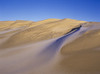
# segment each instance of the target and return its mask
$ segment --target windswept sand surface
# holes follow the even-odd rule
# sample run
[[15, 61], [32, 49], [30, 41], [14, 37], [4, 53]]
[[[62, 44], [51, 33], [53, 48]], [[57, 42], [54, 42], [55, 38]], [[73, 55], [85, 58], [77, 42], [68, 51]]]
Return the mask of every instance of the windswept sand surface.
[[30, 21], [24, 21], [20, 20], [14, 21], [0, 21], [0, 74], [100, 74], [100, 23], [98, 22], [91, 22], [81, 21], [70, 19], [49, 19], [45, 20], [36, 22]]

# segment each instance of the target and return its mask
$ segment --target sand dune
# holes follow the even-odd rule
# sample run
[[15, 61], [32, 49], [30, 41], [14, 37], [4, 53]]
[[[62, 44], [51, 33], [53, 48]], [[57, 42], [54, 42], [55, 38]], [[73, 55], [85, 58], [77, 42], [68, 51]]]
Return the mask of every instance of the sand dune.
[[[57, 21], [53, 22], [50, 22], [46, 24], [41, 21], [43, 24], [41, 24], [38, 26], [32, 27], [28, 29], [26, 29], [23, 31], [21, 31], [17, 33], [12, 36], [2, 45], [0, 46], [3, 48], [7, 48], [11, 46], [11, 47], [16, 45], [20, 45], [24, 43], [25, 45], [25, 43], [36, 42], [49, 39], [59, 37], [65, 34], [69, 31], [74, 27], [79, 26], [79, 24], [84, 22], [86, 21], [80, 21], [68, 19], [64, 19], [62, 20]], [[47, 20], [46, 21], [47, 23]]]
[[100, 59], [99, 61], [100, 53], [100, 23], [98, 22], [89, 22], [76, 20], [70, 19], [46, 19], [48, 20], [38, 21], [39, 22], [25, 21], [20, 20], [14, 21], [1, 21], [0, 24], [0, 69], [0, 74], [100, 74]]

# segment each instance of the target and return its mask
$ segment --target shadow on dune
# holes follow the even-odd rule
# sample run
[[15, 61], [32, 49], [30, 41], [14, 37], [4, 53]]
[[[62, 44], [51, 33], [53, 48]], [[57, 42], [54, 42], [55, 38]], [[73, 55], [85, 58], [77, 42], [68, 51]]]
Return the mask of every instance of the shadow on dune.
[[[0, 56], [0, 67], [1, 65], [0, 72], [2, 74], [68, 74], [99, 74], [100, 72], [100, 65], [99, 67], [100, 61], [99, 59], [100, 55], [100, 23], [90, 22], [79, 25], [80, 21], [79, 23], [79, 21], [67, 19], [68, 20], [64, 19], [65, 20], [58, 20], [60, 21], [54, 20], [56, 21], [50, 20], [49, 19], [50, 23], [48, 20], [46, 20], [47, 23], [46, 24], [45, 21], [41, 21], [36, 23], [35, 24], [31, 22], [33, 25], [30, 25], [31, 26], [35, 26], [36, 27], [26, 29], [26, 30], [19, 32], [8, 39], [8, 41], [3, 44], [4, 49], [9, 49], [7, 50], [2, 50]], [[70, 23], [70, 25], [67, 23], [68, 26], [66, 26], [66, 21]], [[77, 23], [75, 24], [78, 24], [76, 27], [74, 24], [76, 21]], [[29, 43], [27, 42], [34, 42], [32, 43], [27, 44], [24, 43]], [[35, 41], [41, 41], [36, 43], [34, 43]], [[18, 27], [18, 25], [13, 25], [13, 27], [16, 26]], [[23, 45], [21, 46], [22, 43], [26, 45]], [[17, 45], [18, 44], [19, 47], [18, 48]], [[51, 24], [50, 22], [53, 21]], [[45, 40], [47, 39], [49, 39], [50, 40]], [[42, 41], [40, 40], [44, 40], [45, 41]], [[31, 23], [29, 22], [27, 22], [27, 23]], [[70, 22], [73, 21], [75, 22]], [[73, 27], [71, 26], [74, 25]], [[12, 46], [17, 46], [15, 47]], [[22, 25], [24, 25], [23, 23]], [[8, 46], [9, 48], [7, 48]], [[12, 48], [10, 48], [11, 46]], [[44, 25], [41, 25], [42, 24]], [[68, 29], [69, 28], [71, 29]], [[51, 33], [52, 32], [54, 33]], [[57, 57], [59, 58], [56, 58]]]

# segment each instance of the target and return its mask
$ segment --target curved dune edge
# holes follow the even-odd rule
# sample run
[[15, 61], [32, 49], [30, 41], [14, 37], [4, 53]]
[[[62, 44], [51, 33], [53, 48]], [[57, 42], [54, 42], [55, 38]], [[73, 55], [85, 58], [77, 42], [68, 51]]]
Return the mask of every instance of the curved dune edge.
[[[1, 48], [8, 48], [9, 47], [21, 45], [27, 43], [32, 43], [40, 41], [47, 40], [53, 38], [59, 37], [65, 34], [73, 28], [80, 25], [80, 24], [85, 22], [86, 21], [81, 21], [69, 19], [65, 19], [61, 20], [58, 21], [58, 19], [53, 21], [54, 20], [50, 19], [49, 20], [45, 20], [37, 22], [36, 25], [38, 26], [33, 26], [30, 28], [26, 28], [25, 30], [23, 26], [21, 26], [21, 30], [23, 30], [18, 32], [17, 30], [17, 33], [13, 34], [6, 42], [3, 42], [5, 43], [1, 45]], [[19, 26], [19, 22], [20, 22], [19, 20], [18, 24]], [[46, 21], [46, 23], [44, 22]], [[16, 23], [15, 25], [17, 25]], [[52, 21], [54, 22], [51, 22]], [[16, 29], [16, 26], [15, 27]], [[18, 29], [19, 31], [19, 28]]]
[[[99, 59], [100, 55], [100, 23], [98, 22], [88, 22], [75, 20], [69, 19], [62, 19], [64, 20], [56, 19], [49, 19], [45, 20], [37, 22], [28, 21], [28, 22], [18, 20], [16, 24], [10, 27], [10, 30], [6, 29], [6, 27], [0, 31], [0, 74], [100, 74], [100, 65], [99, 67], [100, 61]], [[19, 24], [20, 21], [21, 24]], [[26, 25], [27, 23], [27, 27]]]
[[100, 65], [99, 67], [100, 61], [99, 59], [100, 55], [100, 25], [99, 27], [100, 23], [88, 23], [86, 24], [91, 25], [87, 27], [90, 27], [89, 30], [88, 30], [81, 35], [83, 36], [81, 36], [68, 44], [65, 44], [61, 49], [61, 54], [64, 56], [68, 56], [68, 55], [71, 57], [67, 58], [69, 57], [64, 57], [64, 59], [63, 59], [59, 62], [60, 66], [56, 66], [61, 68], [64, 69], [67, 67], [69, 68], [67, 69], [68, 71], [64, 70], [67, 72], [69, 71], [70, 73], [75, 73], [75, 74], [79, 73], [84, 74], [84, 73], [88, 74], [92, 73], [90, 74], [99, 74], [100, 72]]

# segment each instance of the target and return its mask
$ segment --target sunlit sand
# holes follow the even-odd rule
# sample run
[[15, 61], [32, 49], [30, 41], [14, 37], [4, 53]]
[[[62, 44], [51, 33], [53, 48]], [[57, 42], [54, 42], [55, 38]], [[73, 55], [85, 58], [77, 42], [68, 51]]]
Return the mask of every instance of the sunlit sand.
[[46, 19], [48, 20], [37, 21], [39, 22], [29, 21], [18, 20], [16, 21], [0, 21], [0, 74], [100, 74], [100, 29], [100, 23], [98, 22], [89, 22], [76, 20], [70, 19]]

